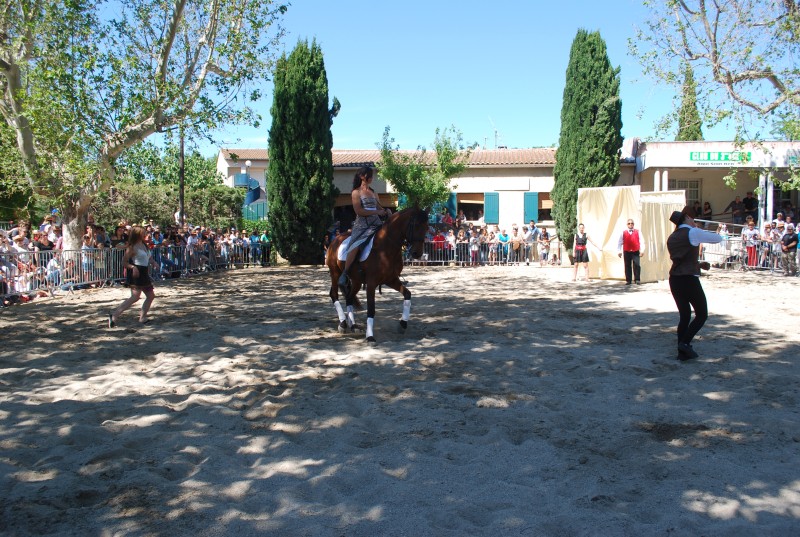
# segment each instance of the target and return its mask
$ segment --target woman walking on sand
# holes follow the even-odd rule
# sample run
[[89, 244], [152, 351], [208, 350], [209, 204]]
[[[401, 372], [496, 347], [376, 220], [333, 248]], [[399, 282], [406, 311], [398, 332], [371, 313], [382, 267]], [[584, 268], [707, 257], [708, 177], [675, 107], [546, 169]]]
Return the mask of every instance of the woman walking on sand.
[[123, 259], [123, 266], [126, 270], [126, 279], [131, 291], [131, 296], [110, 313], [107, 320], [109, 329], [116, 326], [116, 322], [123, 313], [141, 298], [141, 294], [145, 293], [145, 300], [142, 304], [138, 322], [144, 324], [150, 321], [147, 314], [155, 297], [153, 285], [149, 275], [149, 266], [157, 268], [144, 241], [145, 231], [141, 226], [134, 226], [131, 231]]
[[588, 269], [589, 258], [587, 248], [587, 244], [592, 244], [595, 248], [600, 249], [588, 236], [585, 232], [584, 224], [580, 223], [578, 227], [578, 231], [574, 237], [574, 268], [573, 281], [576, 281], [578, 272], [579, 265], [583, 263], [585, 277], [585, 281], [589, 282], [590, 280]]

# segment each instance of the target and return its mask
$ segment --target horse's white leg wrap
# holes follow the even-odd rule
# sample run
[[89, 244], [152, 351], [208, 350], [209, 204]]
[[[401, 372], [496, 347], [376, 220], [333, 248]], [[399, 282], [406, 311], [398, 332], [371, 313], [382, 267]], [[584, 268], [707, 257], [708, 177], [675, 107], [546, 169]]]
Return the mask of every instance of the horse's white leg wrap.
[[411, 304], [411, 300], [404, 300], [403, 303], [403, 309], [402, 320], [404, 321], [408, 321], [410, 316]]
[[351, 327], [355, 324], [354, 310], [353, 306], [349, 305], [348, 307], [347, 305], [347, 318], [348, 326]]
[[374, 336], [373, 329], [374, 322], [374, 318], [368, 317], [367, 320], [366, 330], [365, 337], [369, 338]]
[[339, 319], [339, 323], [345, 321], [345, 313], [340, 302], [338, 300], [334, 302], [334, 306], [336, 310]]

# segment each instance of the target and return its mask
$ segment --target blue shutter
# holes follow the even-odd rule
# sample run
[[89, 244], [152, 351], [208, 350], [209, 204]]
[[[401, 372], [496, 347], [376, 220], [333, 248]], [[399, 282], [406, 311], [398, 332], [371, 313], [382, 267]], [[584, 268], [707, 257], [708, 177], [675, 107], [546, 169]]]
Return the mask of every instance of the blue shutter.
[[523, 223], [527, 223], [533, 220], [538, 222], [538, 192], [524, 192], [524, 218]]
[[238, 173], [234, 175], [234, 187], [248, 187], [249, 178], [246, 173]]
[[487, 224], [499, 224], [499, 193], [495, 192], [488, 192], [484, 194], [484, 222]]

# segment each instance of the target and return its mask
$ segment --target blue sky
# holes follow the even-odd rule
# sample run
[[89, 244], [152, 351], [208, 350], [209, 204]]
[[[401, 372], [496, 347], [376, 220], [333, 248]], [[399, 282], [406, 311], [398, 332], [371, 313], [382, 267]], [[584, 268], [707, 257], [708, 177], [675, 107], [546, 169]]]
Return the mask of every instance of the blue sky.
[[[611, 64], [620, 67], [623, 126], [623, 137], [654, 137], [656, 121], [671, 107], [672, 91], [643, 78], [638, 61], [627, 54], [627, 41], [648, 14], [641, 0], [569, 0], [558, 2], [531, 0], [496, 0], [492, 2], [438, 0], [390, 2], [359, 0], [295, 0], [283, 20], [288, 34], [284, 42], [288, 54], [300, 39], [316, 40], [323, 50], [331, 100], [336, 95], [343, 105], [332, 129], [335, 149], [375, 149], [387, 125], [402, 150], [431, 145], [436, 128], [454, 126], [462, 132], [465, 143], [477, 142], [489, 149], [501, 144], [512, 148], [553, 146], [558, 142], [562, 96], [570, 48], [578, 29], [599, 30], [607, 45]], [[268, 83], [258, 110], [265, 120], [260, 129], [233, 127], [216, 133], [221, 146], [245, 148], [267, 147], [272, 88]], [[732, 131], [721, 128], [703, 131], [707, 140], [731, 139]], [[203, 155], [215, 155], [218, 147], [200, 146]]]

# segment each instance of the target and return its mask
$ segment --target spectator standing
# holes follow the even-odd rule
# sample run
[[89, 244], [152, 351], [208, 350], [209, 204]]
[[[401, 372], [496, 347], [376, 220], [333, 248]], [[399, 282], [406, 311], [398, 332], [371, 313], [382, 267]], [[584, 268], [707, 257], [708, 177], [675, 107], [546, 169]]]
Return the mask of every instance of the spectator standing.
[[756, 267], [758, 262], [757, 251], [758, 243], [760, 240], [760, 235], [758, 229], [755, 228], [754, 222], [750, 220], [742, 232], [742, 245], [746, 248], [747, 264], [748, 267]]
[[252, 265], [255, 266], [259, 264], [261, 255], [260, 248], [260, 243], [259, 238], [260, 234], [258, 230], [254, 229], [251, 234], [249, 238], [251, 257], [252, 261]]
[[504, 229], [497, 236], [498, 248], [497, 246], [498, 254], [498, 263], [501, 264], [505, 261], [507, 263], [509, 248], [510, 237], [508, 234], [506, 229]]
[[469, 240], [466, 235], [464, 229], [459, 229], [456, 239], [456, 244], [457, 250], [456, 254], [458, 263], [461, 266], [466, 266], [468, 261]]
[[740, 196], [736, 196], [734, 200], [728, 204], [728, 206], [723, 210], [723, 214], [732, 213], [732, 220], [733, 224], [741, 225], [744, 221], [745, 215], [744, 213], [745, 209], [744, 203], [742, 201]]
[[548, 232], [546, 227], [542, 227], [539, 234], [538, 241], [538, 248], [540, 267], [543, 267], [548, 261], [550, 248], [550, 244], [553, 239]]
[[494, 231], [488, 233], [487, 239], [488, 253], [488, 265], [494, 265], [497, 261], [497, 257], [499, 244], [498, 239], [494, 232]]
[[796, 258], [797, 254], [798, 236], [796, 232], [794, 224], [787, 224], [787, 229], [781, 240], [783, 270], [785, 276], [797, 276], [797, 262]]
[[[672, 263], [669, 279], [670, 289], [679, 312], [679, 322], [677, 326], [677, 337], [678, 359], [683, 361], [699, 357], [691, 345], [694, 337], [706, 322], [708, 314], [707, 301], [699, 277], [701, 269], [710, 270], [709, 262], [699, 262], [699, 244], [704, 243], [719, 243], [723, 238], [718, 234], [700, 229], [695, 226], [692, 210], [687, 206], [681, 211], [674, 211], [669, 219], [677, 227], [667, 240], [667, 246]], [[695, 313], [694, 319], [690, 318], [693, 309]]]
[[516, 225], [512, 229], [512, 234], [509, 239], [510, 243], [509, 254], [508, 260], [509, 264], [514, 263], [518, 265], [521, 259], [524, 247], [523, 246], [523, 236]]
[[534, 262], [538, 261], [538, 241], [540, 233], [540, 229], [536, 226], [536, 222], [532, 219], [529, 223], [529, 229], [531, 233], [532, 242], [533, 244], [531, 248], [529, 261]]
[[[702, 214], [702, 219], [710, 222], [713, 218], [713, 211], [710, 204], [707, 200], [703, 205]], [[709, 228], [707, 223], [703, 226], [707, 229]]]
[[532, 229], [528, 226], [523, 226], [523, 245], [524, 249], [523, 254], [525, 260], [526, 266], [529, 266], [534, 251], [536, 247], [535, 240]]
[[454, 260], [456, 244], [457, 244], [457, 239], [453, 229], [449, 229], [448, 233], [445, 238], [445, 247], [447, 255], [447, 261], [449, 262]]
[[633, 280], [637, 285], [641, 283], [641, 269], [640, 258], [645, 249], [645, 245], [643, 237], [640, 231], [635, 228], [635, 224], [633, 219], [627, 220], [627, 229], [622, 232], [619, 238], [618, 245], [618, 257], [623, 258], [626, 282], [626, 285], [631, 285]]
[[748, 191], [745, 197], [742, 201], [744, 206], [744, 217], [751, 216], [755, 220], [757, 220], [758, 212], [758, 199], [754, 197], [753, 191]]
[[479, 231], [476, 229], [470, 234], [469, 241], [469, 247], [470, 251], [471, 265], [474, 267], [478, 265], [479, 256], [481, 240], [481, 236]]
[[107, 322], [110, 329], [116, 326], [116, 322], [123, 313], [141, 298], [141, 294], [145, 293], [145, 300], [140, 309], [139, 322], [143, 324], [149, 322], [148, 312], [155, 297], [153, 285], [149, 275], [149, 268], [158, 268], [150, 255], [150, 251], [144, 243], [144, 229], [139, 226], [134, 226], [131, 231], [128, 244], [123, 259], [123, 265], [127, 272], [126, 277], [132, 295], [122, 303], [112, 312], [108, 314]]
[[[267, 267], [270, 263], [270, 240], [266, 227], [259, 237], [261, 256], [260, 263], [261, 261], [261, 267]], [[337, 225], [334, 231], [335, 236], [338, 235], [339, 230], [338, 227], [338, 221]]]

